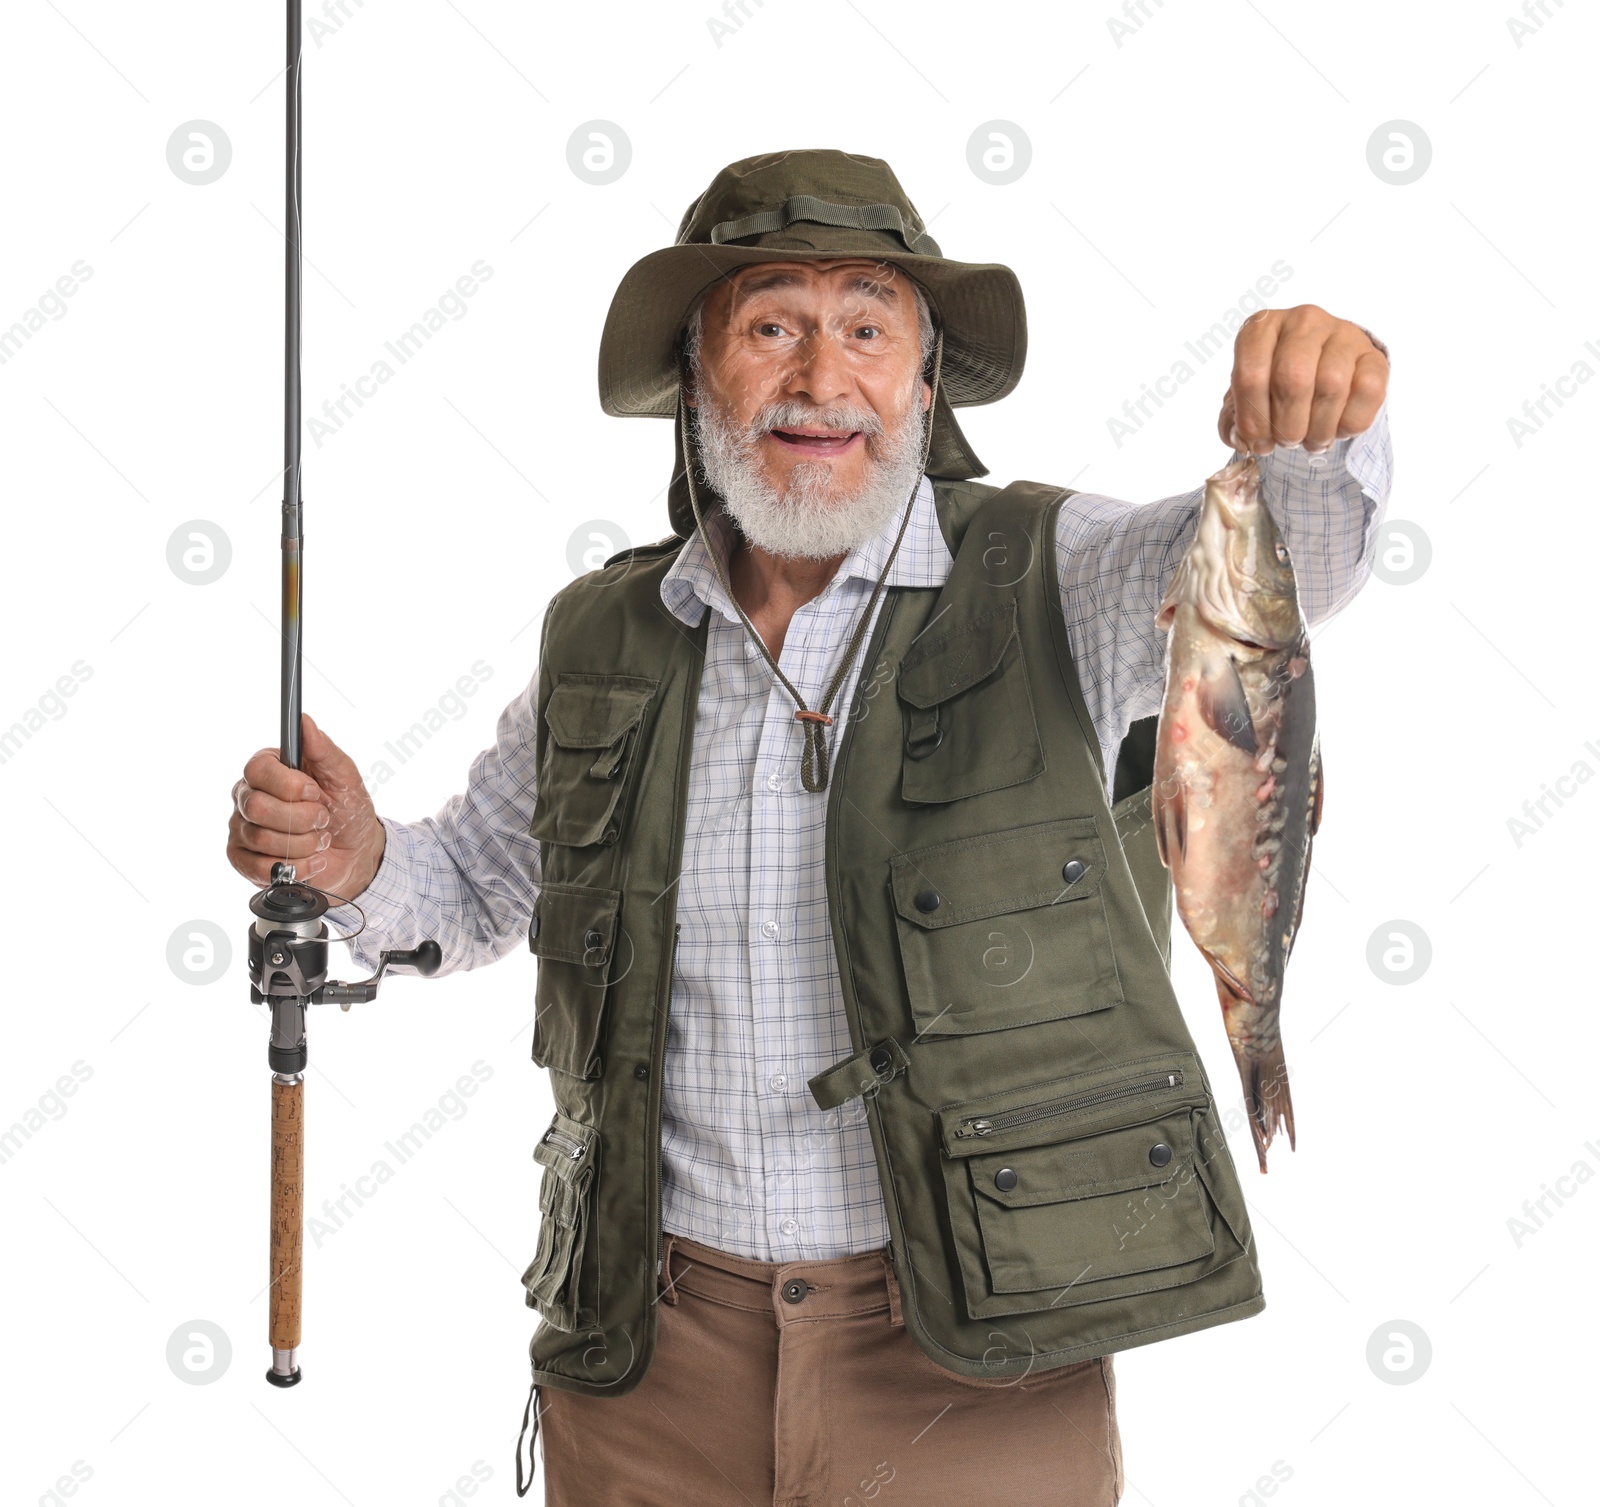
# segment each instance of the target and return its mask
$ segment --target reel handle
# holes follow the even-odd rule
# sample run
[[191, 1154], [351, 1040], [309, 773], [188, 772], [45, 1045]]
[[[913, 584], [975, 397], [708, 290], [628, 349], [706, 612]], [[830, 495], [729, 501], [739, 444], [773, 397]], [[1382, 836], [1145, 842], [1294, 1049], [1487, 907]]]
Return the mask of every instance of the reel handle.
[[383, 955], [389, 964], [395, 966], [413, 966], [422, 977], [431, 977], [442, 965], [442, 951], [437, 941], [429, 940], [408, 951], [392, 951]]

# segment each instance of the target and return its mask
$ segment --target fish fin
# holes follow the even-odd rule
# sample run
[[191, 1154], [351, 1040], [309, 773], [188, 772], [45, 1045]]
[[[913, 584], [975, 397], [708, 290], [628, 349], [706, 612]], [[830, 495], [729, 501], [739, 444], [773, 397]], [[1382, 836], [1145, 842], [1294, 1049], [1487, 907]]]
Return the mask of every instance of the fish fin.
[[1314, 744], [1311, 762], [1311, 776], [1313, 785], [1312, 806], [1309, 824], [1309, 834], [1313, 836], [1319, 831], [1322, 814], [1324, 791], [1324, 774], [1319, 744]]
[[[1281, 1125], [1287, 1133], [1291, 1149], [1295, 1149], [1294, 1117], [1281, 1041], [1262, 1055], [1248, 1055], [1235, 1046], [1234, 1055], [1240, 1075], [1248, 1118], [1261, 1172], [1267, 1173], [1267, 1150]], [[1241, 1002], [1219, 973], [1216, 987], [1226, 1015]]]
[[1288, 927], [1284, 956], [1285, 966], [1291, 956], [1299, 932], [1304, 910], [1305, 896], [1309, 881], [1310, 859], [1314, 837], [1320, 825], [1322, 807], [1323, 775], [1319, 748], [1314, 744], [1310, 768], [1312, 787], [1311, 802], [1312, 806], [1305, 844], [1305, 865], [1300, 877], [1294, 912]]
[[1167, 796], [1152, 793], [1152, 808], [1158, 852], [1164, 866], [1170, 871], [1183, 860], [1186, 849], [1186, 809], [1185, 788], [1181, 780], [1173, 779], [1174, 793]]
[[1226, 667], [1219, 674], [1202, 676], [1197, 687], [1197, 701], [1204, 721], [1220, 737], [1243, 752], [1254, 755], [1259, 749], [1244, 687], [1239, 675], [1236, 662], [1230, 654]]
[[1258, 1008], [1254, 995], [1226, 964], [1202, 949], [1207, 962], [1214, 973], [1226, 1020], [1240, 1005]]

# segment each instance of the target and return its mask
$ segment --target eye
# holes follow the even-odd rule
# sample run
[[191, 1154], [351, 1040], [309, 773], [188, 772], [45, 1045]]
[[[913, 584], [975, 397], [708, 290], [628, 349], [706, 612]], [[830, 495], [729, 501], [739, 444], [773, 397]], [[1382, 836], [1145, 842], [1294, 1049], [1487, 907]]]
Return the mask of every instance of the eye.
[[865, 325], [857, 328], [855, 332], [858, 336], [864, 333], [871, 335], [882, 334], [880, 327]]
[[756, 327], [758, 333], [764, 333], [768, 331], [782, 332], [782, 326], [776, 322], [768, 321], [760, 322]]
[[1283, 563], [1288, 563], [1290, 558], [1289, 552], [1285, 544], [1280, 541], [1275, 547], [1275, 553], [1278, 560]]

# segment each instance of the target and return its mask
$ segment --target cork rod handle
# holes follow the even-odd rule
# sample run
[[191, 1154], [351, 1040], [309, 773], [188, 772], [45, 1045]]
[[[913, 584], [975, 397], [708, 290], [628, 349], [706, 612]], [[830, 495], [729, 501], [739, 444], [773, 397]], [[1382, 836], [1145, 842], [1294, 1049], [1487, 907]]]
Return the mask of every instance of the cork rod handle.
[[274, 1369], [286, 1383], [290, 1376], [299, 1379], [294, 1354], [301, 1340], [302, 1250], [304, 1192], [304, 1081], [297, 1076], [291, 1083], [274, 1078], [272, 1085], [272, 1120], [269, 1336], [274, 1355]]

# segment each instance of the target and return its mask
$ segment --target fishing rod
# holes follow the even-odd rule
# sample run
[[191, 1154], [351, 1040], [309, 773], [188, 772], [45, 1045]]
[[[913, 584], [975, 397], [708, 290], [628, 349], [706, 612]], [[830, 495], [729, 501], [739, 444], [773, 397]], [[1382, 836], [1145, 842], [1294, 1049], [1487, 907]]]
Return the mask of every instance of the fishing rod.
[[[443, 958], [438, 944], [430, 939], [407, 951], [383, 951], [372, 978], [347, 984], [327, 978], [327, 954], [330, 937], [323, 915], [340, 898], [297, 879], [293, 862], [274, 862], [269, 885], [252, 896], [247, 949], [252, 1004], [269, 1004], [272, 1019], [267, 1059], [272, 1073], [269, 1274], [269, 1339], [273, 1359], [266, 1380], [282, 1388], [301, 1381], [300, 1365], [304, 1183], [304, 1075], [308, 1063], [304, 1015], [309, 1004], [339, 1004], [342, 1009], [373, 999], [389, 966], [411, 966], [424, 978], [436, 972]], [[287, 0], [285, 205], [284, 478], [281, 535], [282, 561], [280, 697], [280, 758], [288, 768], [302, 769], [301, 711], [302, 571], [303, 543], [301, 477], [301, 197], [302, 175], [301, 66], [302, 0]]]

